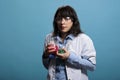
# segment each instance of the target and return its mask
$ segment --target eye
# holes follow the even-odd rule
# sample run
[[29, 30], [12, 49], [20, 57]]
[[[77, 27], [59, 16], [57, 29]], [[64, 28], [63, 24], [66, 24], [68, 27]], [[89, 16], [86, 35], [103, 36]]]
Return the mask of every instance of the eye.
[[68, 17], [65, 17], [65, 20], [70, 20], [72, 18]]
[[63, 19], [61, 17], [57, 17], [56, 20], [57, 21], [61, 21]]

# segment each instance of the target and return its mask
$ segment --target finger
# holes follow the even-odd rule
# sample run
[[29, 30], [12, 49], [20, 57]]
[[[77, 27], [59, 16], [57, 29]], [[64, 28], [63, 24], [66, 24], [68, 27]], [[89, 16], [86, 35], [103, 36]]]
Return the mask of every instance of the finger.
[[67, 49], [66, 48], [62, 48], [62, 51], [63, 49], [66, 53], [67, 51]]
[[61, 54], [57, 52], [56, 55], [61, 58], [65, 57], [64, 56], [64, 54]]
[[47, 50], [50, 52], [55, 52], [55, 50], [51, 49], [52, 50]]
[[50, 49], [54, 49], [56, 48], [52, 46], [50, 46], [46, 48]]

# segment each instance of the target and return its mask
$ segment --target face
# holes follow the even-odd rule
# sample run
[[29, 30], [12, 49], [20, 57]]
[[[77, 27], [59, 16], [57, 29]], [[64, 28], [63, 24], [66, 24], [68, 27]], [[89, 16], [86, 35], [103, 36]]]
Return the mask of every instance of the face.
[[67, 17], [57, 20], [58, 28], [59, 29], [61, 33], [67, 33], [71, 28], [73, 24], [73, 23], [70, 17]]

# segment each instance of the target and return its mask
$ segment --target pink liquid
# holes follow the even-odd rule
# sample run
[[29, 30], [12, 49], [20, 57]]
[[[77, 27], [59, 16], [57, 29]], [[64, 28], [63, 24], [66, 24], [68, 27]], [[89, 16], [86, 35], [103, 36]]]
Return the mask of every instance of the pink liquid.
[[58, 50], [58, 46], [56, 44], [55, 49], [56, 53]]
[[51, 49], [55, 50], [51, 53], [54, 54], [56, 55], [56, 53], [58, 50], [58, 46], [54, 44], [50, 44], [48, 45], [54, 47], [52, 48]]

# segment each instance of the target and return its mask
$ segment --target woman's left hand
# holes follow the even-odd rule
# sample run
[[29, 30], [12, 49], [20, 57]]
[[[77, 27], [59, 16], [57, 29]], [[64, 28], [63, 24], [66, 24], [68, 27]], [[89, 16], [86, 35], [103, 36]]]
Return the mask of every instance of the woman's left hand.
[[64, 60], [68, 58], [70, 54], [68, 50], [67, 52], [67, 49], [63, 48], [61, 49], [64, 50], [64, 53], [59, 53], [59, 51], [57, 51], [56, 56], [60, 57], [58, 58], [64, 59]]

